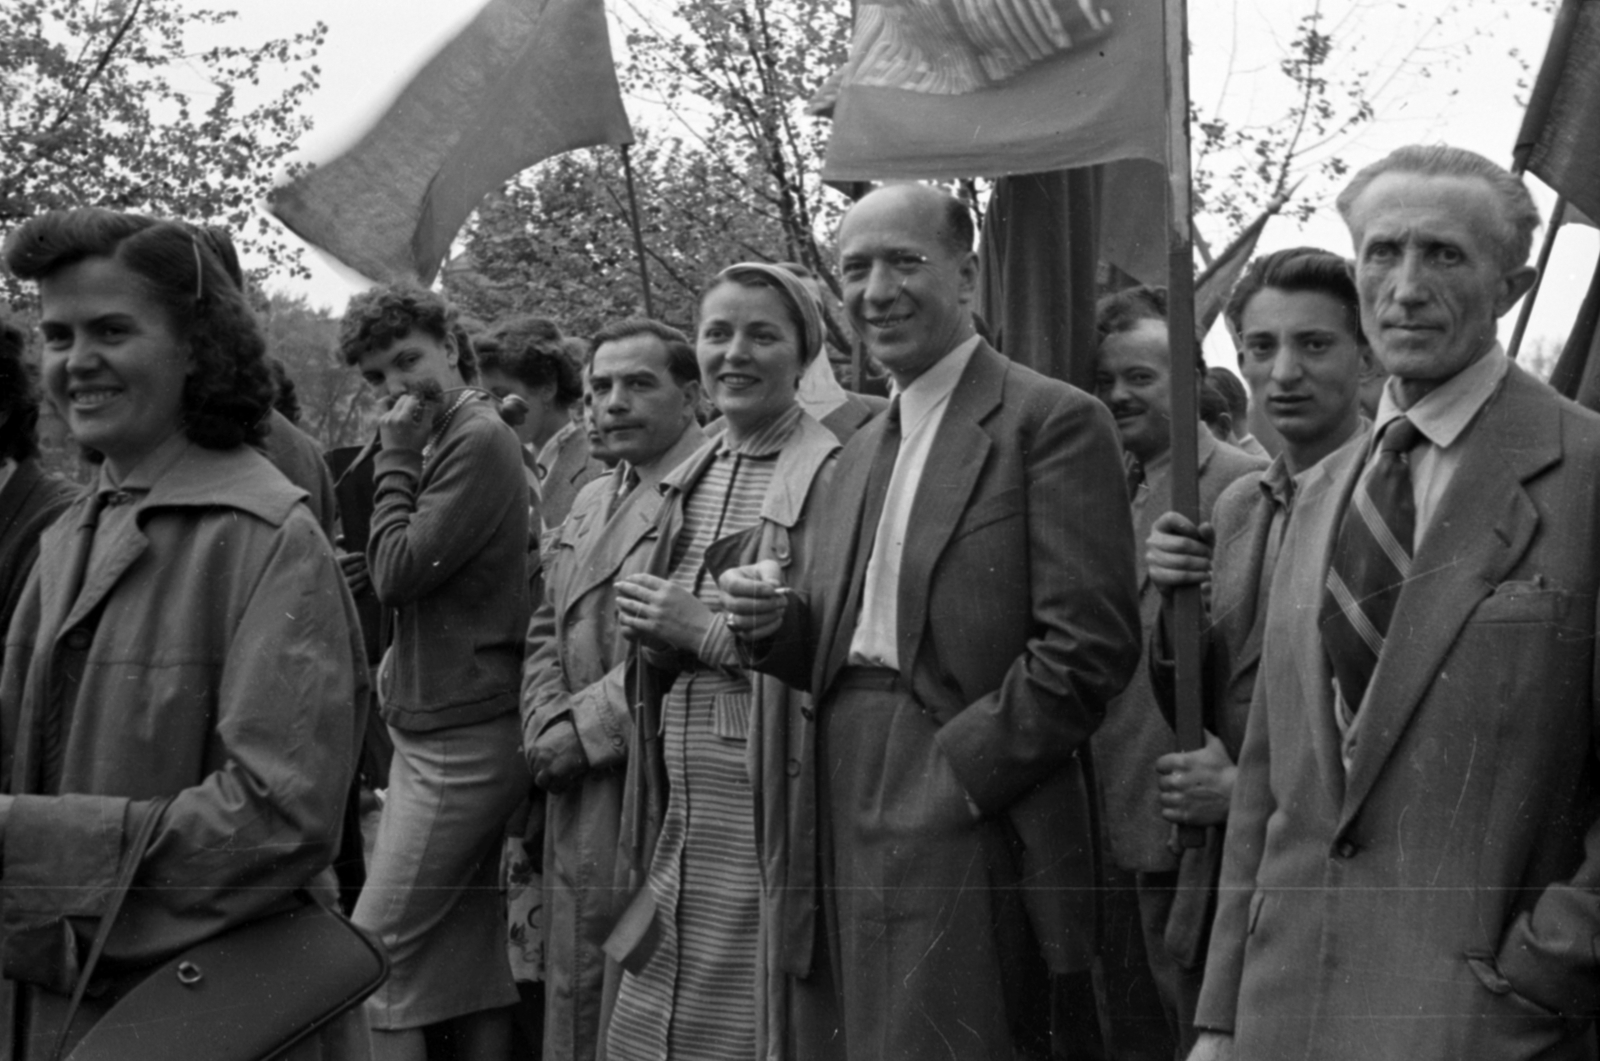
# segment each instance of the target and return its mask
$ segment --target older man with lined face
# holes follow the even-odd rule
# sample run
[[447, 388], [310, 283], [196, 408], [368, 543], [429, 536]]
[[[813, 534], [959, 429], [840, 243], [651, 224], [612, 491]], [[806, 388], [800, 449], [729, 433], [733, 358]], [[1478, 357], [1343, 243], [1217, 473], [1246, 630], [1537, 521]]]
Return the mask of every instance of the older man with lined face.
[[1196, 1057], [1458, 1059], [1593, 1058], [1600, 993], [1600, 770], [1596, 757], [1595, 629], [1600, 573], [1600, 418], [1567, 402], [1509, 361], [1496, 340], [1496, 322], [1530, 286], [1535, 272], [1525, 264], [1538, 216], [1520, 181], [1484, 158], [1450, 147], [1406, 147], [1359, 173], [1338, 200], [1355, 246], [1363, 329], [1391, 375], [1366, 444], [1345, 469], [1297, 497], [1269, 607], [1264, 652], [1229, 818], [1220, 900], [1199, 1011]]

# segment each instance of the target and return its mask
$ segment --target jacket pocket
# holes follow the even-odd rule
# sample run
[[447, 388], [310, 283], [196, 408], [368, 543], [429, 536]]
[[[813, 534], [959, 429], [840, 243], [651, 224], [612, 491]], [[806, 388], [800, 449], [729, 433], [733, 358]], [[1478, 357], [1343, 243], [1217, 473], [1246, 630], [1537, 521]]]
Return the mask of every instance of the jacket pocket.
[[1022, 488], [1012, 487], [983, 500], [967, 511], [953, 535], [953, 539], [959, 539], [998, 522], [1024, 517], [1025, 513], [1025, 498]]
[[1565, 621], [1572, 612], [1575, 595], [1550, 585], [1543, 577], [1533, 580], [1500, 583], [1472, 614], [1472, 621], [1483, 623], [1557, 623]]
[[718, 693], [713, 700], [713, 734], [720, 739], [743, 742], [748, 738], [752, 700], [751, 693]]

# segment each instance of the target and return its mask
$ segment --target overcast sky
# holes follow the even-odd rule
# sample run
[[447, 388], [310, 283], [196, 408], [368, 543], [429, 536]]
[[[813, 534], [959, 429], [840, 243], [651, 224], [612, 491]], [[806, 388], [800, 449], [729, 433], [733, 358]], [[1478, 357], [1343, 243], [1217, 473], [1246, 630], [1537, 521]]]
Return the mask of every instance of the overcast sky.
[[[1231, 0], [1191, 0], [1192, 76], [1195, 98], [1239, 123], [1265, 120], [1283, 111], [1284, 82], [1275, 73], [1299, 17], [1321, 6], [1325, 27], [1339, 42], [1335, 76], [1362, 72], [1378, 99], [1378, 117], [1355, 138], [1332, 146], [1354, 169], [1404, 142], [1441, 141], [1459, 144], [1507, 164], [1520, 121], [1517, 52], [1535, 71], [1548, 39], [1550, 19], [1536, 0], [1418, 0], [1406, 5], [1380, 0]], [[321, 59], [321, 87], [308, 106], [317, 126], [303, 144], [304, 157], [324, 162], [361, 134], [418, 68], [477, 12], [480, 0], [255, 0], [227, 35], [282, 33], [323, 20], [330, 28]], [[1600, 232], [1568, 225], [1561, 233], [1530, 328], [1530, 340], [1559, 343], [1575, 315], [1600, 251]], [[1309, 243], [1348, 253], [1348, 236], [1330, 207], [1304, 226], [1278, 218], [1267, 228], [1262, 250]], [[337, 310], [365, 282], [315, 253], [313, 281], [291, 285], [318, 304]], [[620, 47], [619, 20], [669, 21], [673, 0], [607, 0], [615, 47]], [[1220, 329], [1207, 344], [1208, 358], [1220, 364], [1234, 360]], [[636, 123], [651, 120], [645, 101], [626, 100]], [[1535, 181], [1529, 180], [1546, 215], [1555, 197]], [[1502, 326], [1502, 339], [1510, 336], [1510, 315]]]

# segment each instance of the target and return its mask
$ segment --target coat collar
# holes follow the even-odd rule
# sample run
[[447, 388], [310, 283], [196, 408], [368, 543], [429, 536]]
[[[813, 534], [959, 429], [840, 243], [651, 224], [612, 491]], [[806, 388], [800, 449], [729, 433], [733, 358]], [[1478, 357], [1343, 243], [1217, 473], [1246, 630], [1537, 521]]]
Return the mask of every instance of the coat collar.
[[[793, 431], [778, 453], [774, 476], [763, 499], [761, 519], [792, 529], [803, 516], [806, 502], [816, 471], [841, 447], [836, 437], [808, 414], [802, 412]], [[668, 498], [688, 493], [699, 480], [723, 448], [720, 436], [712, 436], [693, 454], [662, 480], [660, 490]]]
[[[570, 592], [556, 605], [561, 611], [570, 608], [598, 586], [611, 582], [629, 555], [653, 532], [664, 498], [660, 483], [706, 444], [706, 435], [699, 425], [691, 422], [665, 456], [648, 472], [640, 474], [639, 484], [607, 518], [610, 499], [617, 494], [628, 471], [621, 464], [586, 488], [567, 517], [580, 571]], [[564, 527], [561, 535], [566, 536], [570, 531]]]
[[1426, 691], [1431, 686], [1468, 616], [1526, 554], [1541, 520], [1524, 484], [1562, 459], [1561, 422], [1553, 393], [1514, 364], [1463, 440], [1462, 462], [1417, 550], [1412, 574], [1398, 598], [1385, 650], [1373, 676], [1348, 777], [1341, 825], [1349, 823], [1372, 787]]
[[[151, 513], [160, 510], [191, 508], [232, 508], [281, 527], [296, 505], [309, 495], [291, 484], [266, 458], [247, 445], [228, 450], [214, 450], [191, 444], [135, 505], [133, 519], [116, 541], [101, 543], [105, 558], [71, 601], [66, 598], [67, 589], [58, 578], [42, 588], [42, 629], [59, 632], [72, 626], [95, 609], [149, 545], [143, 529]], [[77, 501], [42, 537], [41, 554], [60, 558], [56, 570], [69, 571], [86, 567], [93, 540], [95, 494], [89, 494]]]

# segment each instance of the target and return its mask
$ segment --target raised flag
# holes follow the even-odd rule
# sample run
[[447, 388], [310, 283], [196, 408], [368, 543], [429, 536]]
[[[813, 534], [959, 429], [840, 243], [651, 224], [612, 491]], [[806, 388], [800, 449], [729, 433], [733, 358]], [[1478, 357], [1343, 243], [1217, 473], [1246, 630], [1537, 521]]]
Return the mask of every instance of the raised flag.
[[371, 279], [432, 281], [462, 224], [483, 198], [517, 173], [549, 157], [584, 146], [633, 142], [615, 74], [602, 0], [489, 0], [474, 20], [424, 66], [372, 128], [348, 151], [272, 193], [269, 209], [292, 231]]
[[1525, 114], [1514, 156], [1518, 168], [1534, 173], [1589, 218], [1600, 218], [1600, 62], [1600, 0], [1565, 0], [1557, 14], [1554, 30]]
[[1163, 8], [1150, 0], [863, 0], [857, 8], [850, 58], [841, 73], [823, 176], [827, 180], [941, 179], [1045, 172], [1134, 157], [1165, 160]]

